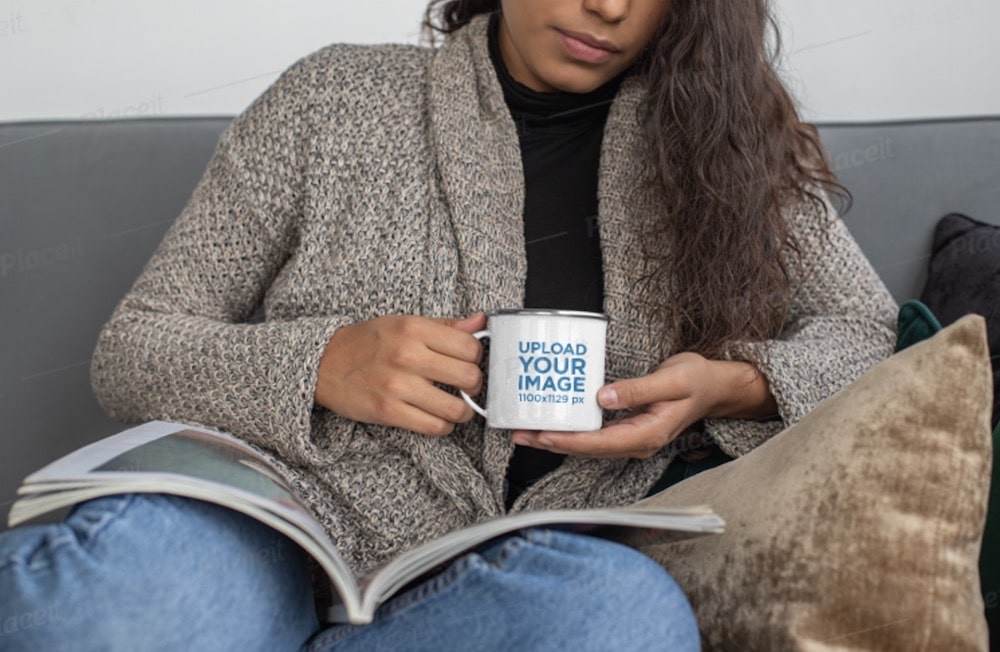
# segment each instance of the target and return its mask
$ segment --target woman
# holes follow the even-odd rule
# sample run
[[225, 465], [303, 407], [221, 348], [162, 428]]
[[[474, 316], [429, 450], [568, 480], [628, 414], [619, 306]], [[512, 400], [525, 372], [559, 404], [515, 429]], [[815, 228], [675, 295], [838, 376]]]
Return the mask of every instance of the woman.
[[[236, 434], [270, 454], [359, 573], [430, 537], [510, 511], [630, 503], [646, 494], [679, 452], [745, 454], [892, 351], [893, 302], [824, 198], [836, 185], [813, 132], [800, 122], [765, 53], [766, 2], [711, 0], [437, 0], [427, 14], [446, 37], [442, 48], [332, 46], [297, 63], [228, 129], [194, 196], [100, 336], [92, 368], [94, 389], [108, 412], [123, 420], [170, 419], [205, 423]], [[18, 631], [18, 642], [51, 647], [70, 636], [76, 649], [128, 640], [131, 647], [275, 649], [466, 648], [697, 649], [697, 631], [684, 596], [661, 569], [634, 551], [584, 536], [534, 530], [494, 543], [388, 604], [373, 626], [319, 629], [301, 552], [245, 517], [177, 498], [127, 496], [86, 503], [63, 526], [14, 532], [4, 538], [0, 577], [5, 612], [59, 605], [52, 626]], [[598, 400], [621, 417], [596, 433], [505, 432], [486, 428], [449, 388], [478, 392], [481, 348], [471, 334], [484, 325], [483, 311], [522, 306], [602, 310], [610, 316], [607, 385]], [[261, 302], [267, 319], [246, 323]]]

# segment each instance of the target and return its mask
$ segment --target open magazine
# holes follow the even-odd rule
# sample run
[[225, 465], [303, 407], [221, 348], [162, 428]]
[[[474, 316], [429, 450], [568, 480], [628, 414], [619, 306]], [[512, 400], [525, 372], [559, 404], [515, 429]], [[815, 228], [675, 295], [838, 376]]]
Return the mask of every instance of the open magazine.
[[663, 508], [631, 508], [524, 512], [477, 524], [445, 535], [406, 552], [363, 577], [355, 577], [320, 524], [311, 515], [305, 505], [259, 453], [240, 440], [220, 432], [177, 423], [154, 421], [125, 431], [75, 451], [27, 477], [18, 491], [19, 498], [8, 515], [11, 526], [80, 502], [107, 495], [140, 492], [175, 494], [214, 503], [245, 513], [289, 537], [315, 558], [333, 584], [336, 603], [328, 617], [333, 622], [369, 623], [378, 606], [415, 579], [484, 542], [510, 532], [540, 526], [597, 532], [603, 525], [672, 531], [679, 538], [723, 531], [724, 522], [707, 507]]

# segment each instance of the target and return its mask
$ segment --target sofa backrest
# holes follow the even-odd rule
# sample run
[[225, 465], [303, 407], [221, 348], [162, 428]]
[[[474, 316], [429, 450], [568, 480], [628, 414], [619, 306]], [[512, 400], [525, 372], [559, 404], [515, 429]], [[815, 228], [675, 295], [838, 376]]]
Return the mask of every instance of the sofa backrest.
[[988, 118], [869, 124], [831, 124], [820, 127], [821, 137], [842, 182], [853, 194], [854, 204], [843, 219], [897, 301], [919, 297], [925, 281], [934, 225], [945, 214], [959, 211], [982, 221], [1000, 224], [1000, 117]]
[[[0, 519], [5, 525], [6, 513], [21, 478], [54, 458], [124, 427], [104, 415], [89, 390], [89, 360], [98, 332], [190, 195], [230, 118], [164, 119], [124, 121], [0, 124], [0, 334]], [[934, 222], [947, 212], [957, 211], [1000, 224], [1000, 118], [903, 124], [827, 125], [820, 132], [843, 181], [854, 194], [854, 206], [844, 219], [898, 301], [919, 295]]]
[[6, 525], [6, 512], [24, 475], [80, 446], [122, 429], [122, 425], [105, 416], [89, 389], [89, 360], [99, 331], [185, 203], [199, 179], [229, 118], [0, 124], [0, 315], [0, 501], [0, 528]]

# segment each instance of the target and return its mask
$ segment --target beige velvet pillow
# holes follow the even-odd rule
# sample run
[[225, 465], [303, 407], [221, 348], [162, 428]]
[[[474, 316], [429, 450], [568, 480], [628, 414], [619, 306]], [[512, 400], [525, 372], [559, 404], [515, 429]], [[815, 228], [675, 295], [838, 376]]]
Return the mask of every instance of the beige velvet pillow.
[[991, 453], [989, 421], [992, 385], [984, 320], [970, 315], [926, 341], [893, 356], [824, 402], [798, 423], [744, 457], [690, 478], [643, 502], [661, 505], [710, 504], [727, 522], [726, 534], [673, 543], [658, 542], [655, 534], [634, 535], [630, 542], [664, 565], [686, 591], [696, 611], [706, 650], [986, 650], [988, 638], [978, 577], [978, 562], [989, 488]]

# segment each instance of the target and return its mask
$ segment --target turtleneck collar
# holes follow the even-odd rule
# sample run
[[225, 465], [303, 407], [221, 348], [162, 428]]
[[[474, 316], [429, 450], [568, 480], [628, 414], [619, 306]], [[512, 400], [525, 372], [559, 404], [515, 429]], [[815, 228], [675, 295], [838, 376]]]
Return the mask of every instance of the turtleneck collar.
[[508, 70], [503, 60], [499, 43], [500, 13], [491, 14], [488, 30], [488, 44], [490, 57], [500, 82], [506, 104], [515, 118], [536, 119], [544, 119], [561, 123], [575, 123], [579, 121], [603, 120], [620, 87], [624, 73], [595, 90], [588, 93], [552, 92], [538, 92], [515, 80]]

